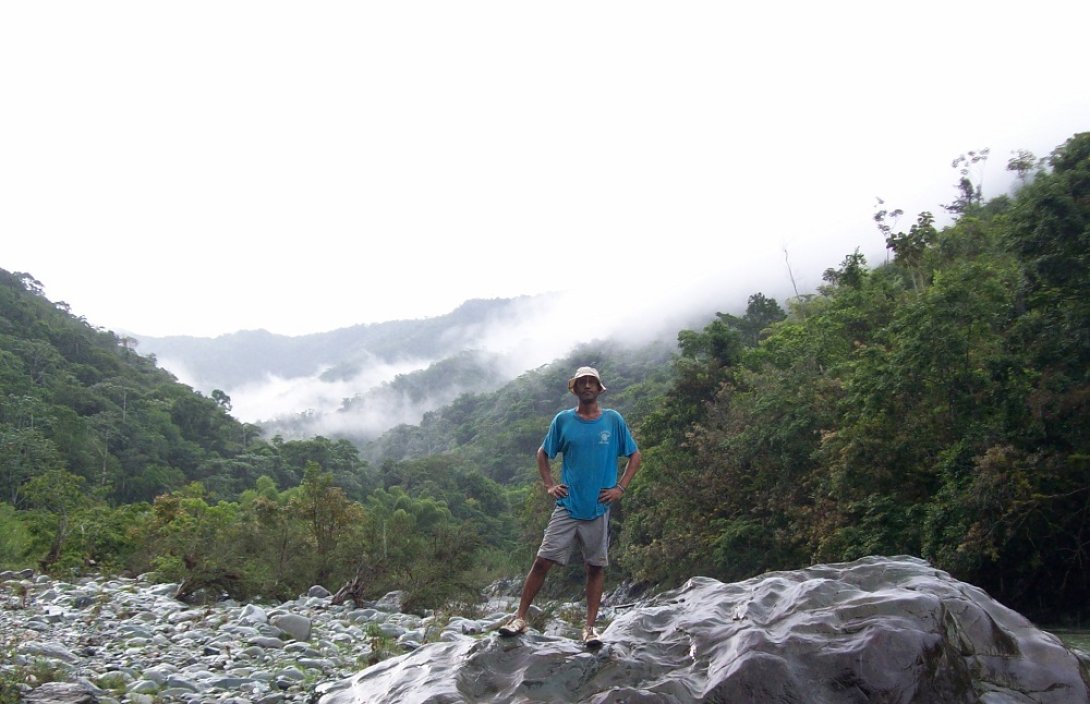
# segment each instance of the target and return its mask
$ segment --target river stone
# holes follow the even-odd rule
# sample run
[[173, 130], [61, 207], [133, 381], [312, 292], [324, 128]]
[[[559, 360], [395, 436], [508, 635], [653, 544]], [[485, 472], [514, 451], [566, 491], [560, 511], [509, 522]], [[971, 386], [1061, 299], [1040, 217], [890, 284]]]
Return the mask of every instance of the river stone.
[[201, 691], [201, 687], [195, 682], [185, 677], [174, 675], [168, 677], [165, 686], [168, 689], [181, 689], [193, 692], [197, 692]]
[[312, 627], [312, 621], [308, 618], [295, 614], [288, 614], [275, 616], [270, 621], [274, 626], [298, 641], [306, 641], [310, 639]]
[[247, 685], [251, 685], [256, 681], [254, 678], [238, 677], [216, 677], [211, 679], [211, 686], [218, 689], [225, 690], [237, 690]]
[[203, 611], [196, 609], [191, 609], [183, 611], [177, 611], [171, 614], [167, 618], [168, 622], [172, 624], [178, 624], [184, 622], [199, 621], [203, 615]]
[[269, 636], [258, 636], [249, 640], [252, 644], [260, 646], [263, 648], [280, 649], [284, 647], [284, 642], [278, 638]]
[[145, 678], [153, 681], [162, 686], [166, 681], [175, 671], [174, 667], [167, 665], [150, 667], [143, 672]]
[[321, 651], [310, 646], [310, 644], [303, 642], [290, 642], [284, 645], [284, 651], [293, 654], [315, 657], [320, 655]]
[[295, 667], [287, 667], [275, 674], [277, 677], [282, 678], [301, 681], [307, 676], [302, 671]]
[[266, 623], [268, 620], [267, 614], [265, 609], [257, 605], [249, 604], [243, 606], [238, 620], [262, 624]]
[[19, 652], [32, 655], [56, 659], [69, 663], [76, 662], [79, 658], [63, 645], [53, 642], [32, 642], [22, 643], [19, 647]]
[[88, 691], [82, 686], [76, 683], [54, 682], [48, 682], [25, 694], [21, 701], [27, 704], [96, 704], [99, 700], [94, 693]]
[[418, 702], [586, 702], [596, 704], [628, 702], [732, 702], [774, 704], [838, 704], [863, 702], [999, 704], [1003, 703], [1090, 704], [1090, 660], [979, 590], [913, 557], [869, 557], [857, 561], [768, 574], [731, 585], [701, 576], [619, 614], [603, 633], [606, 646], [590, 653], [575, 641], [531, 631], [518, 638], [466, 637], [424, 645], [411, 653], [380, 662], [350, 678], [318, 685], [319, 704]]
[[173, 596], [178, 590], [181, 584], [175, 583], [160, 583], [162, 584], [157, 584], [149, 588], [149, 592], [154, 595], [163, 596]]
[[145, 694], [153, 694], [160, 690], [160, 684], [154, 680], [148, 679], [143, 679], [134, 683], [129, 689], [130, 692]]
[[391, 613], [400, 612], [402, 607], [402, 603], [406, 594], [403, 590], [395, 590], [386, 594], [374, 604], [374, 608], [380, 611], [391, 612]]

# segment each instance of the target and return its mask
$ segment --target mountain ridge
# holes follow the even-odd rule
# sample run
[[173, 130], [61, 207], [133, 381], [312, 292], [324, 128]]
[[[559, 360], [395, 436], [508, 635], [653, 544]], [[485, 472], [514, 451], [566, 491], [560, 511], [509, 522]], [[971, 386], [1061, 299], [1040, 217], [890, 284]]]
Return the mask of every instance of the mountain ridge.
[[[534, 297], [525, 296], [516, 298], [469, 299], [445, 315], [416, 319], [363, 323], [324, 332], [293, 336], [273, 333], [263, 329], [243, 330], [212, 337], [182, 335], [156, 337], [134, 333], [141, 354], [154, 355], [161, 362], [181, 358], [185, 360], [187, 369], [202, 386], [233, 387], [260, 379], [267, 373], [289, 376], [311, 374], [325, 363], [340, 363], [354, 354], [364, 352], [384, 361], [391, 361], [408, 356], [433, 358], [457, 347], [460, 340], [451, 337], [450, 331], [458, 327], [477, 325], [517, 313], [514, 309]], [[247, 361], [254, 359], [265, 364], [233, 364], [229, 361], [241, 357]]]
[[[550, 293], [533, 296], [467, 300], [447, 314], [430, 318], [369, 323], [303, 336], [286, 336], [262, 331], [241, 331], [212, 338], [177, 336], [162, 338], [136, 336], [141, 354], [150, 355], [185, 382], [206, 393], [221, 390], [233, 400], [235, 414], [245, 421], [260, 424], [268, 435], [299, 438], [317, 435], [347, 437], [360, 447], [397, 425], [420, 423], [426, 414], [450, 403], [461, 393], [486, 393], [528, 371], [566, 357], [580, 344], [617, 335], [616, 319], [598, 327], [585, 319], [585, 302]], [[646, 343], [674, 345], [677, 330], [702, 325], [715, 314], [715, 310], [657, 315], [651, 323], [625, 328], [634, 348]], [[639, 336], [627, 331], [639, 326]], [[572, 327], [572, 319], [584, 327]]]

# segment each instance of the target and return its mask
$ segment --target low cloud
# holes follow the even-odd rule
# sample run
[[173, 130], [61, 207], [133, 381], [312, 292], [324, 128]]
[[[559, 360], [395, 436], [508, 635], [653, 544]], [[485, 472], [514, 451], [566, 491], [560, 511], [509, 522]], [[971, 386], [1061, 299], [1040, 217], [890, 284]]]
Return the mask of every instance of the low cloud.
[[[400, 424], [418, 424], [425, 414], [447, 405], [462, 393], [489, 391], [530, 370], [564, 357], [580, 344], [606, 339], [636, 347], [657, 340], [674, 340], [681, 329], [702, 326], [717, 312], [741, 313], [749, 295], [759, 291], [782, 302], [792, 293], [791, 275], [779, 251], [779, 262], [770, 254], [760, 263], [751, 258], [734, 267], [734, 271], [700, 275], [699, 266], [692, 266], [690, 277], [655, 278], [604, 280], [586, 291], [556, 293], [518, 298], [494, 317], [466, 326], [448, 328], [441, 336], [450, 358], [463, 350], [488, 355], [488, 377], [483, 381], [477, 377], [462, 383], [445, 381], [440, 388], [416, 383], [412, 396], [393, 382], [400, 376], [425, 371], [442, 359], [405, 358], [393, 362], [369, 355], [315, 368], [310, 374], [291, 376], [267, 374], [261, 379], [223, 390], [232, 398], [233, 415], [242, 421], [262, 424], [269, 435], [277, 434], [290, 439], [319, 435], [367, 441]], [[193, 376], [179, 359], [160, 359], [161, 366], [170, 369], [182, 381], [210, 394], [212, 387]], [[779, 266], [781, 271], [780, 281], [769, 287], [768, 269]]]
[[389, 363], [373, 358], [362, 367], [359, 373], [348, 378], [331, 380], [322, 377], [329, 368], [321, 368], [311, 375], [286, 378], [268, 374], [262, 381], [248, 383], [228, 392], [232, 399], [234, 416], [249, 422], [268, 421], [302, 413], [313, 414], [329, 413], [341, 407], [347, 399], [377, 387], [401, 374], [406, 374], [426, 368], [432, 363], [428, 360], [407, 360], [396, 363]]

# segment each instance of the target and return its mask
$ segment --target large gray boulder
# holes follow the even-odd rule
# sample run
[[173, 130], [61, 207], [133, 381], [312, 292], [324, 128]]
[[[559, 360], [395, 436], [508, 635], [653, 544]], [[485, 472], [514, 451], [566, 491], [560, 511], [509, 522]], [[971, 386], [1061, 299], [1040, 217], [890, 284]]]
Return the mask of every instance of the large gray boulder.
[[617, 616], [604, 632], [605, 647], [590, 653], [575, 641], [532, 633], [507, 640], [494, 634], [426, 645], [411, 653], [376, 664], [348, 679], [319, 685], [320, 704], [527, 702], [655, 703], [700, 702], [781, 704], [906, 703], [1043, 703], [1070, 704], [1090, 702], [1090, 660], [975, 587], [959, 581], [919, 559], [870, 557], [849, 563], [820, 565], [804, 570], [772, 573], [730, 585], [708, 578], [693, 578], [680, 588], [659, 595]]

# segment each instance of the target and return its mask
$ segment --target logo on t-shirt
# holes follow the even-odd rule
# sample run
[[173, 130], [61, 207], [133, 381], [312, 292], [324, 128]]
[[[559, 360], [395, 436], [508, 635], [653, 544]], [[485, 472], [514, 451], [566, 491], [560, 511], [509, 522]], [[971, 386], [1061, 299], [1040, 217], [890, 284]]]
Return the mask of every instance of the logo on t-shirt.
[[599, 437], [599, 444], [604, 445], [608, 445], [610, 440], [610, 432], [605, 430], [600, 432]]

